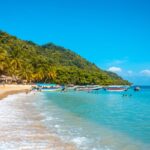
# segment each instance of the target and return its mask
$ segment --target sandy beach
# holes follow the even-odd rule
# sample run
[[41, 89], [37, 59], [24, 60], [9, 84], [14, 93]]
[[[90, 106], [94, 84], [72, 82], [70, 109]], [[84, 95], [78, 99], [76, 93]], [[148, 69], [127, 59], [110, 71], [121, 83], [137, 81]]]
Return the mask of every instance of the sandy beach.
[[20, 93], [25, 92], [31, 89], [31, 85], [17, 85], [13, 84], [15, 85], [11, 84], [12, 85], [5, 84], [7, 85], [0, 85], [0, 100], [1, 100], [9, 95]]
[[[31, 88], [31, 86], [27, 85], [5, 85], [5, 87], [1, 86], [0, 89], [0, 99], [4, 99], [0, 102], [0, 116], [1, 120], [0, 133], [0, 149], [7, 150], [11, 149], [12, 150], [34, 150], [32, 149], [41, 150], [75, 150], [76, 148], [73, 144], [64, 142], [58, 137], [54, 135], [50, 132], [42, 122], [42, 117], [37, 111], [32, 104], [32, 103], [36, 101], [36, 96], [32, 92], [28, 94], [22, 93]], [[20, 93], [21, 94], [16, 94], [16, 93]]]

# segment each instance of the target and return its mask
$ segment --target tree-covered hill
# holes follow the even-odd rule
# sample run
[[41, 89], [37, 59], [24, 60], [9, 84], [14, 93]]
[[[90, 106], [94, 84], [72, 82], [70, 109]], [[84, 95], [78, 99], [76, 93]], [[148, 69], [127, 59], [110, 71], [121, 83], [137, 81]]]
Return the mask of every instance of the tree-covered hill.
[[123, 79], [116, 74], [111, 72], [104, 71], [98, 68], [98, 67], [70, 50], [64, 48], [59, 46], [57, 46], [51, 43], [41, 46], [36, 44], [31, 41], [24, 41], [19, 39], [4, 32], [0, 31], [0, 75], [4, 74], [5, 75], [11, 76], [25, 80], [29, 82], [50, 82], [62, 84], [97, 84], [101, 85], [118, 84], [129, 84], [129, 82]]

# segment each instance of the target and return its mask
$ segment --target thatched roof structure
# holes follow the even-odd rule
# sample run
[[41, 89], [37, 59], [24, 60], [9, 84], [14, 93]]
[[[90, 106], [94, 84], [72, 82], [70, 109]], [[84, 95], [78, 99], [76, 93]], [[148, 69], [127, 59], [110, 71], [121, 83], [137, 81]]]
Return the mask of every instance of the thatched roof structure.
[[25, 80], [22, 80], [22, 83], [27, 83], [29, 81]]
[[17, 81], [19, 79], [14, 77], [3, 75], [0, 76], [0, 81], [6, 81], [4, 82], [11, 81], [12, 82], [13, 81]]
[[6, 78], [8, 76], [4, 75], [1, 75], [0, 78]]
[[14, 79], [13, 78], [9, 76], [1, 75], [0, 78], [1, 81], [10, 80]]

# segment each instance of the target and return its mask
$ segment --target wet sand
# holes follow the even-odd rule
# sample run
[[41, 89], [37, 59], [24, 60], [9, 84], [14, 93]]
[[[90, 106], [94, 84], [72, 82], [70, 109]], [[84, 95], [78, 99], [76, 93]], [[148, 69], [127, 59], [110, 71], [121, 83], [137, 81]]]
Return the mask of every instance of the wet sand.
[[24, 94], [12, 95], [5, 98], [4, 97], [4, 101], [0, 101], [0, 116], [1, 120], [0, 131], [0, 149], [7, 150], [11, 149], [12, 150], [34, 150], [32, 149], [39, 150], [74, 150], [77, 148], [71, 143], [66, 143], [53, 133], [50, 132], [42, 122], [43, 118], [33, 105], [33, 100], [35, 103], [36, 99], [36, 96], [38, 96], [31, 93], [29, 94]]
[[11, 95], [15, 94], [29, 91], [31, 89], [31, 85], [0, 85], [0, 100], [1, 100], [9, 95]]

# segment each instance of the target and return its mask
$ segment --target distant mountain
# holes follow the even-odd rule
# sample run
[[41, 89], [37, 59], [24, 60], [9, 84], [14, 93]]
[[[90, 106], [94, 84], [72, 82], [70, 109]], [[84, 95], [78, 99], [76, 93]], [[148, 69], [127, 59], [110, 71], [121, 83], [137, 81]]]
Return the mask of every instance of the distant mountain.
[[104, 71], [97, 67], [95, 64], [91, 63], [77, 54], [68, 49], [61, 47], [51, 43], [46, 44], [41, 46], [36, 44], [31, 41], [25, 41], [21, 40], [14, 36], [12, 36], [5, 32], [0, 31], [0, 75], [4, 74], [5, 75], [13, 76], [29, 82], [50, 82], [62, 84], [97, 84], [101, 85], [120, 84], [124, 85], [125, 84], [130, 84], [128, 81], [124, 80], [116, 74], [111, 72]]

